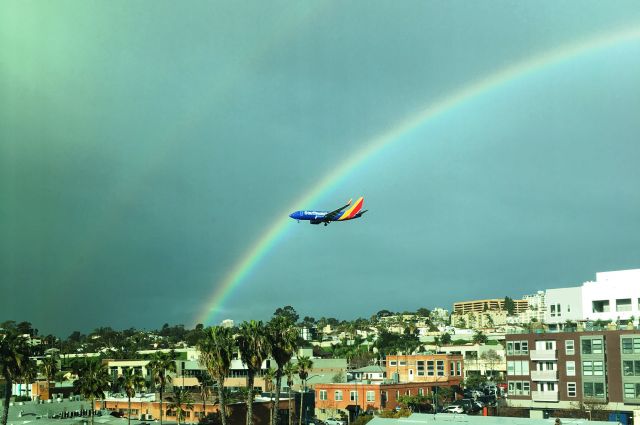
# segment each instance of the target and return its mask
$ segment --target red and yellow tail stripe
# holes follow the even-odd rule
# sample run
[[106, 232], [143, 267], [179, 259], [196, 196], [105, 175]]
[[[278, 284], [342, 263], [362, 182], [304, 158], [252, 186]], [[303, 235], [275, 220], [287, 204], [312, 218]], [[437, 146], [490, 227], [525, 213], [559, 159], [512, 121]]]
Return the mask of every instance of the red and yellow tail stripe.
[[345, 211], [337, 220], [339, 221], [351, 219], [360, 211], [363, 205], [363, 197], [360, 197], [355, 203], [352, 207]]

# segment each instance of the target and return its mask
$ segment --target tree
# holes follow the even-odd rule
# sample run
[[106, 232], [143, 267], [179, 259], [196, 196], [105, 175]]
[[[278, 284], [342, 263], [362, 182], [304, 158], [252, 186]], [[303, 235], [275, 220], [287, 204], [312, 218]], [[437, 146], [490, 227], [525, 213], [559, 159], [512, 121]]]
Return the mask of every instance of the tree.
[[292, 425], [291, 399], [291, 389], [294, 383], [294, 375], [297, 374], [297, 365], [287, 361], [283, 369], [283, 373], [285, 377], [286, 375], [287, 380], [288, 396], [288, 425]]
[[426, 308], [419, 308], [416, 312], [417, 315], [423, 317], [427, 317], [427, 319], [430, 315], [430, 310]]
[[289, 320], [290, 322], [295, 324], [298, 320], [299, 316], [295, 309], [291, 306], [287, 306], [280, 308], [276, 309], [276, 310], [273, 315], [277, 317], [283, 317]]
[[168, 408], [171, 410], [175, 410], [176, 414], [176, 418], [178, 425], [185, 419], [186, 410], [193, 410], [193, 400], [190, 393], [181, 388], [174, 388], [173, 395], [166, 399], [170, 402]]
[[474, 334], [472, 338], [473, 345], [474, 344], [486, 344], [488, 340], [488, 338], [485, 334], [478, 330]]
[[303, 407], [304, 395], [306, 392], [306, 382], [309, 372], [313, 366], [313, 363], [309, 357], [305, 356], [298, 357], [297, 366], [297, 372], [299, 377], [301, 381], [301, 393], [300, 406], [299, 425], [302, 425]]
[[282, 316], [275, 316], [267, 325], [267, 336], [271, 349], [271, 354], [277, 364], [277, 368], [275, 372], [276, 386], [275, 403], [272, 407], [273, 414], [272, 417], [272, 425], [279, 423], [279, 410], [274, 407], [279, 405], [282, 377], [284, 373], [284, 367], [291, 359], [299, 344], [298, 330], [290, 320]]
[[199, 384], [200, 394], [202, 398], [203, 404], [202, 418], [206, 418], [206, 401], [211, 395], [214, 382], [209, 373], [204, 373], [196, 376]]
[[58, 357], [56, 354], [52, 354], [51, 356], [44, 358], [41, 364], [40, 369], [42, 374], [46, 377], [47, 383], [47, 391], [50, 392], [51, 388], [50, 382], [55, 380], [56, 375], [59, 370], [58, 365]]
[[106, 365], [99, 360], [93, 360], [85, 359], [84, 363], [79, 366], [78, 373], [78, 378], [73, 382], [74, 392], [81, 394], [85, 398], [89, 399], [91, 403], [91, 425], [95, 422], [93, 412], [95, 408], [95, 399], [104, 399], [104, 393], [110, 386], [110, 379]]
[[450, 334], [446, 332], [442, 334], [440, 338], [440, 341], [442, 345], [447, 345], [451, 344], [452, 340], [452, 338]]
[[509, 316], [513, 316], [515, 313], [515, 304], [514, 300], [507, 296], [505, 296], [504, 301], [504, 310], [506, 310]]
[[200, 361], [205, 367], [210, 375], [216, 382], [222, 425], [226, 425], [227, 416], [226, 411], [226, 395], [224, 389], [225, 378], [229, 373], [234, 347], [233, 335], [229, 328], [218, 326], [214, 326], [209, 328], [204, 332], [204, 336], [197, 345], [200, 352]]
[[270, 423], [273, 423], [275, 416], [274, 414], [275, 406], [273, 399], [274, 380], [276, 379], [276, 370], [270, 367], [263, 373], [263, 378], [265, 386], [264, 390], [270, 394]]
[[[12, 386], [14, 382], [18, 380], [21, 375], [21, 369], [28, 360], [29, 354], [29, 350], [25, 340], [21, 336], [14, 332], [8, 331], [0, 340], [0, 372], [5, 382], [5, 388], [3, 410], [1, 424], [7, 425], [9, 405], [12, 394]], [[5, 330], [9, 328], [5, 323], [2, 325]]]
[[169, 373], [176, 373], [176, 365], [174, 360], [175, 356], [175, 352], [165, 353], [160, 351], [155, 353], [152, 359], [147, 366], [151, 371], [153, 382], [158, 386], [160, 399], [160, 424], [162, 425], [163, 421], [163, 395], [167, 383], [171, 383], [172, 379]]
[[503, 361], [502, 357], [498, 354], [496, 350], [491, 349], [482, 353], [480, 357], [485, 363], [487, 372], [491, 372], [490, 374], [491, 378], [492, 380], [494, 376], [495, 366]]
[[130, 425], [131, 417], [131, 398], [134, 397], [136, 392], [144, 387], [146, 383], [144, 378], [140, 373], [136, 373], [135, 369], [131, 368], [127, 368], [123, 370], [123, 374], [118, 377], [118, 383], [119, 387], [123, 389], [128, 399], [128, 424]]
[[249, 322], [243, 322], [240, 327], [237, 342], [242, 362], [247, 366], [247, 387], [248, 391], [247, 400], [247, 425], [253, 425], [253, 403], [255, 395], [254, 388], [255, 376], [261, 369], [263, 361], [266, 359], [270, 352], [270, 348], [265, 327], [262, 321], [256, 321], [252, 320]]

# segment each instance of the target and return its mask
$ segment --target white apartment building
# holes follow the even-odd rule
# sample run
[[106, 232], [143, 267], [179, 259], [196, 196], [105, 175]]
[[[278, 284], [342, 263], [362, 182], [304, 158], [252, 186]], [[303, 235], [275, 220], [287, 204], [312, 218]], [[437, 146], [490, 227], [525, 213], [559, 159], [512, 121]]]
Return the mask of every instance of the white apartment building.
[[596, 273], [596, 280], [585, 282], [582, 286], [565, 288], [547, 289], [545, 299], [546, 305], [545, 324], [556, 325], [567, 321], [608, 320], [614, 321], [619, 320], [625, 322], [633, 317], [636, 322], [640, 314], [640, 269], [627, 270]]

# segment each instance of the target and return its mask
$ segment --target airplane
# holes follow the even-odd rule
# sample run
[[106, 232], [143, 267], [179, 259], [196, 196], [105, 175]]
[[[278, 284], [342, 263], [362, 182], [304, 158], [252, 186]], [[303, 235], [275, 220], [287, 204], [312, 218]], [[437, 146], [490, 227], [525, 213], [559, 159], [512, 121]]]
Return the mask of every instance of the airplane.
[[345, 205], [333, 211], [316, 211], [304, 210], [296, 211], [288, 216], [298, 221], [302, 220], [306, 220], [313, 224], [317, 225], [322, 223], [326, 226], [333, 221], [343, 221], [350, 220], [361, 217], [367, 210], [360, 211], [363, 205], [363, 197], [360, 197], [353, 206], [345, 211], [344, 210], [351, 205], [352, 199]]

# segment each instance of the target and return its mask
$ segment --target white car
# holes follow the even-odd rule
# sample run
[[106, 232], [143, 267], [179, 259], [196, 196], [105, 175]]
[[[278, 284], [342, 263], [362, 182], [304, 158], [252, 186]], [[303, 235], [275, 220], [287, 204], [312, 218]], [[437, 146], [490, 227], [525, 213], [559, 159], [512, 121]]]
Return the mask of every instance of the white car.
[[443, 413], [457, 413], [459, 414], [464, 413], [464, 410], [462, 405], [450, 405], [443, 410]]
[[329, 425], [346, 425], [346, 422], [342, 420], [335, 418], [329, 418], [323, 421], [326, 423], [324, 424]]

